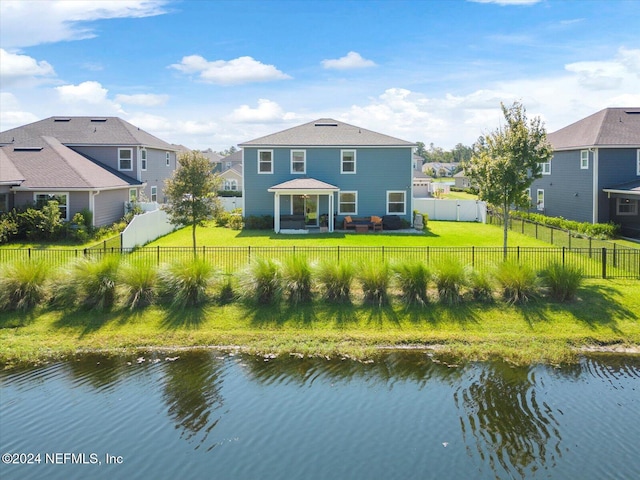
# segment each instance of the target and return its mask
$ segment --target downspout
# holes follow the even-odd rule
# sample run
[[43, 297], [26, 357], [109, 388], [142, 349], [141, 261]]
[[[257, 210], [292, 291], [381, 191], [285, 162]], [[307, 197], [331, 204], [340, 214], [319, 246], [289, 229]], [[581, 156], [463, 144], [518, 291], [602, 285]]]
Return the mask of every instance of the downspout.
[[598, 154], [599, 152], [597, 148], [590, 148], [589, 151], [593, 153], [593, 183], [592, 190], [593, 188], [592, 196], [593, 194], [592, 213], [592, 224], [598, 223], [599, 215], [598, 209], [599, 207], [598, 197], [599, 195], [598, 189], [599, 181], [598, 176], [599, 168], [599, 158]]
[[100, 194], [100, 190], [95, 190], [97, 191], [90, 192], [90, 203], [89, 207], [91, 212], [93, 213], [92, 218], [92, 226], [95, 227], [96, 225], [95, 199], [96, 196]]

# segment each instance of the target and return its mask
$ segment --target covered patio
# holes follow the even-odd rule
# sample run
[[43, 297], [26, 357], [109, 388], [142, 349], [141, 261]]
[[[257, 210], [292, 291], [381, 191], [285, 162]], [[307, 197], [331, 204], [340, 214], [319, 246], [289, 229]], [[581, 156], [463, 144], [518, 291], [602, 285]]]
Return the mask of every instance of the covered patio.
[[622, 235], [635, 238], [640, 238], [640, 180], [633, 181], [602, 189], [608, 195], [609, 201], [609, 213], [610, 219], [621, 226], [621, 231]]
[[[338, 187], [313, 178], [303, 177], [277, 184], [269, 188], [267, 192], [274, 193], [274, 229], [276, 233], [286, 230], [298, 230], [324, 226], [320, 219], [326, 217], [326, 227], [328, 232], [334, 232], [334, 194], [339, 191]], [[295, 224], [295, 228], [290, 227]]]

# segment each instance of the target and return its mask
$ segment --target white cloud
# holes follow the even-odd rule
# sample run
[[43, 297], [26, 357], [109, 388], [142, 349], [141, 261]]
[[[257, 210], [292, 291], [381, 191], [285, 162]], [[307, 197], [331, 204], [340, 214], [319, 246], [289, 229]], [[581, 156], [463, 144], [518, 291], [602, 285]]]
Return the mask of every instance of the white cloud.
[[149, 107], [162, 106], [168, 101], [169, 97], [168, 95], [146, 94], [136, 94], [132, 95], [118, 94], [115, 98], [115, 102], [122, 104], [126, 104]]
[[350, 51], [346, 56], [336, 59], [330, 59], [322, 60], [322, 64], [325, 69], [340, 69], [338, 70], [355, 69], [364, 68], [376, 66], [375, 62], [363, 58], [358, 52]]
[[296, 119], [296, 114], [290, 112], [286, 113], [278, 103], [267, 99], [259, 99], [257, 108], [252, 108], [248, 105], [242, 105], [234, 110], [227, 118], [229, 121], [241, 123], [277, 123]]
[[8, 48], [32, 46], [47, 43], [91, 38], [95, 36], [93, 30], [83, 25], [83, 22], [105, 19], [122, 18], [135, 18], [159, 15], [165, 13], [163, 7], [168, 1], [161, 0], [75, 1], [7, 0], [1, 0], [0, 5], [0, 44]]
[[19, 126], [37, 121], [39, 117], [29, 112], [23, 111], [19, 101], [14, 95], [8, 92], [0, 92], [0, 104], [2, 107], [0, 110], [0, 131], [8, 130]]
[[60, 109], [64, 109], [66, 114], [81, 115], [122, 115], [126, 113], [122, 108], [120, 104], [108, 98], [108, 90], [102, 86], [99, 82], [93, 81], [86, 81], [76, 85], [66, 85], [55, 87], [59, 99]]
[[0, 76], [3, 86], [8, 86], [19, 82], [21, 83], [30, 80], [55, 76], [55, 72], [52, 66], [46, 61], [38, 61], [30, 56], [12, 53], [0, 48]]
[[223, 60], [209, 61], [199, 55], [192, 55], [183, 57], [180, 63], [170, 65], [170, 67], [186, 74], [197, 74], [200, 80], [207, 83], [213, 83], [223, 85], [233, 85], [257, 82], [264, 82], [278, 80], [288, 79], [292, 78], [279, 70], [273, 65], [268, 65], [260, 62], [249, 56], [245, 56], [227, 61]]

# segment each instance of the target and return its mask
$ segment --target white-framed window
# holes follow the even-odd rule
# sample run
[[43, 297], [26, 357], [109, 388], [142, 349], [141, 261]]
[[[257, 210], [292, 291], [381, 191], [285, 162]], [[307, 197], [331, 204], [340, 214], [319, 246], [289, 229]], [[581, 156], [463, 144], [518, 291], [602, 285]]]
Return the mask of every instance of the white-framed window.
[[544, 195], [544, 189], [537, 189], [536, 207], [538, 211], [544, 211], [544, 202], [545, 204]]
[[237, 191], [238, 187], [238, 183], [236, 179], [226, 179], [224, 182], [224, 190], [231, 191]]
[[542, 175], [550, 175], [551, 173], [551, 162], [544, 162], [540, 163], [541, 167], [541, 171]]
[[341, 150], [341, 174], [356, 174], [356, 150]]
[[226, 169], [230, 169], [232, 165], [232, 162], [231, 161], [227, 161], [226, 164]]
[[291, 150], [291, 165], [290, 174], [306, 174], [306, 150]]
[[389, 214], [403, 215], [406, 214], [406, 191], [386, 191], [387, 199], [387, 209], [386, 213]]
[[132, 202], [136, 202], [137, 200], [138, 195], [137, 194], [137, 189], [133, 188], [131, 189], [129, 189], [129, 201]]
[[273, 174], [273, 150], [258, 150], [258, 174]]
[[588, 169], [589, 167], [589, 151], [587, 150], [581, 150], [580, 153], [580, 168], [583, 169]]
[[636, 174], [638, 176], [640, 176], [640, 149], [638, 149], [637, 152], [637, 157]]
[[347, 215], [357, 215], [357, 195], [358, 195], [357, 191], [339, 191], [338, 214]]
[[170, 152], [166, 151], [168, 152], [165, 152], [165, 163], [167, 167], [170, 167], [171, 163], [171, 161]]
[[118, 169], [122, 171], [129, 171], [133, 170], [133, 150], [130, 148], [118, 148]]
[[147, 150], [143, 148], [143, 149], [140, 150], [141, 160], [141, 169], [142, 171], [146, 171], [147, 169]]
[[69, 221], [68, 214], [68, 193], [35, 192], [34, 195], [34, 200], [37, 208], [41, 208], [46, 205], [50, 201], [54, 201], [58, 202], [58, 207], [60, 212], [60, 216], [66, 221]]
[[157, 186], [151, 186], [150, 189], [150, 200], [153, 202], [157, 202]]
[[7, 212], [9, 208], [9, 203], [8, 205], [9, 198], [9, 194], [7, 193], [0, 193], [0, 212]]
[[616, 198], [616, 215], [623, 216], [633, 216], [637, 215], [638, 211], [638, 200], [625, 198]]

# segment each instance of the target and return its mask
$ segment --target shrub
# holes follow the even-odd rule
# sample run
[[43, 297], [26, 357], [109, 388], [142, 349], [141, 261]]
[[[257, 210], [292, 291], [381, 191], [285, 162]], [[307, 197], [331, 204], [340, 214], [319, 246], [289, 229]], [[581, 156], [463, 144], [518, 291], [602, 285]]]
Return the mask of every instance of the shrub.
[[339, 303], [345, 303], [350, 301], [350, 293], [355, 273], [354, 265], [347, 263], [339, 263], [331, 261], [324, 261], [317, 267], [315, 277], [323, 298], [328, 301]]
[[107, 255], [98, 261], [85, 258], [80, 259], [70, 266], [55, 285], [53, 300], [55, 304], [70, 306], [80, 304], [86, 308], [106, 310], [113, 306], [115, 299], [115, 294], [117, 275], [120, 259], [120, 255]]
[[312, 269], [306, 257], [297, 256], [293, 256], [286, 259], [282, 267], [282, 280], [283, 288], [287, 295], [290, 302], [294, 304], [308, 302], [312, 299]]
[[359, 267], [356, 275], [361, 285], [365, 302], [371, 303], [380, 306], [388, 304], [388, 290], [391, 276], [391, 272], [387, 262], [363, 262]]
[[498, 265], [494, 276], [502, 293], [503, 299], [510, 303], [525, 303], [535, 296], [539, 293], [539, 279], [534, 269], [528, 265], [524, 265], [511, 261], [506, 261]]
[[457, 259], [452, 258], [443, 260], [436, 265], [435, 272], [435, 282], [438, 293], [438, 297], [440, 301], [451, 305], [459, 303], [462, 299], [461, 292], [463, 288], [468, 282], [468, 269]]
[[473, 270], [469, 277], [469, 285], [473, 299], [477, 301], [486, 302], [491, 302], [494, 300], [493, 293], [495, 288], [493, 279], [489, 273], [483, 271]]
[[274, 220], [273, 216], [269, 215], [258, 216], [250, 215], [244, 219], [244, 228], [251, 230], [272, 230], [274, 227]]
[[394, 276], [396, 285], [401, 290], [400, 298], [407, 306], [416, 305], [424, 305], [428, 302], [427, 289], [431, 274], [424, 263], [417, 261], [405, 261], [394, 266]]
[[131, 309], [149, 305], [153, 302], [156, 292], [157, 281], [158, 275], [155, 267], [147, 264], [139, 265], [131, 264], [127, 264], [122, 266], [118, 273], [118, 292], [123, 304]]
[[274, 260], [258, 258], [245, 269], [241, 276], [241, 288], [243, 296], [260, 304], [271, 304], [276, 302], [280, 297], [282, 291], [281, 276], [279, 266]]
[[241, 215], [239, 214], [232, 214], [228, 222], [228, 227], [233, 230], [241, 230], [243, 227], [243, 220]]
[[0, 310], [19, 310], [24, 311], [32, 308], [46, 300], [48, 291], [47, 287], [49, 276], [51, 269], [49, 265], [43, 261], [21, 261], [3, 265], [0, 271]]
[[583, 281], [583, 272], [579, 267], [563, 265], [559, 263], [553, 263], [540, 273], [545, 287], [548, 288], [551, 297], [561, 302], [566, 302], [574, 299]]
[[49, 201], [41, 209], [29, 208], [25, 211], [18, 214], [19, 223], [24, 231], [28, 239], [33, 240], [53, 240], [59, 238], [64, 230], [64, 223], [60, 215], [57, 201]]
[[172, 307], [182, 308], [186, 307], [199, 305], [205, 303], [209, 298], [208, 292], [213, 282], [214, 276], [214, 268], [208, 263], [198, 258], [187, 261], [174, 263], [164, 267], [160, 270], [158, 275], [160, 296], [166, 301], [167, 299]]
[[10, 214], [4, 214], [0, 216], [0, 244], [7, 243], [14, 237], [18, 234], [18, 223], [16, 220], [14, 215]]

